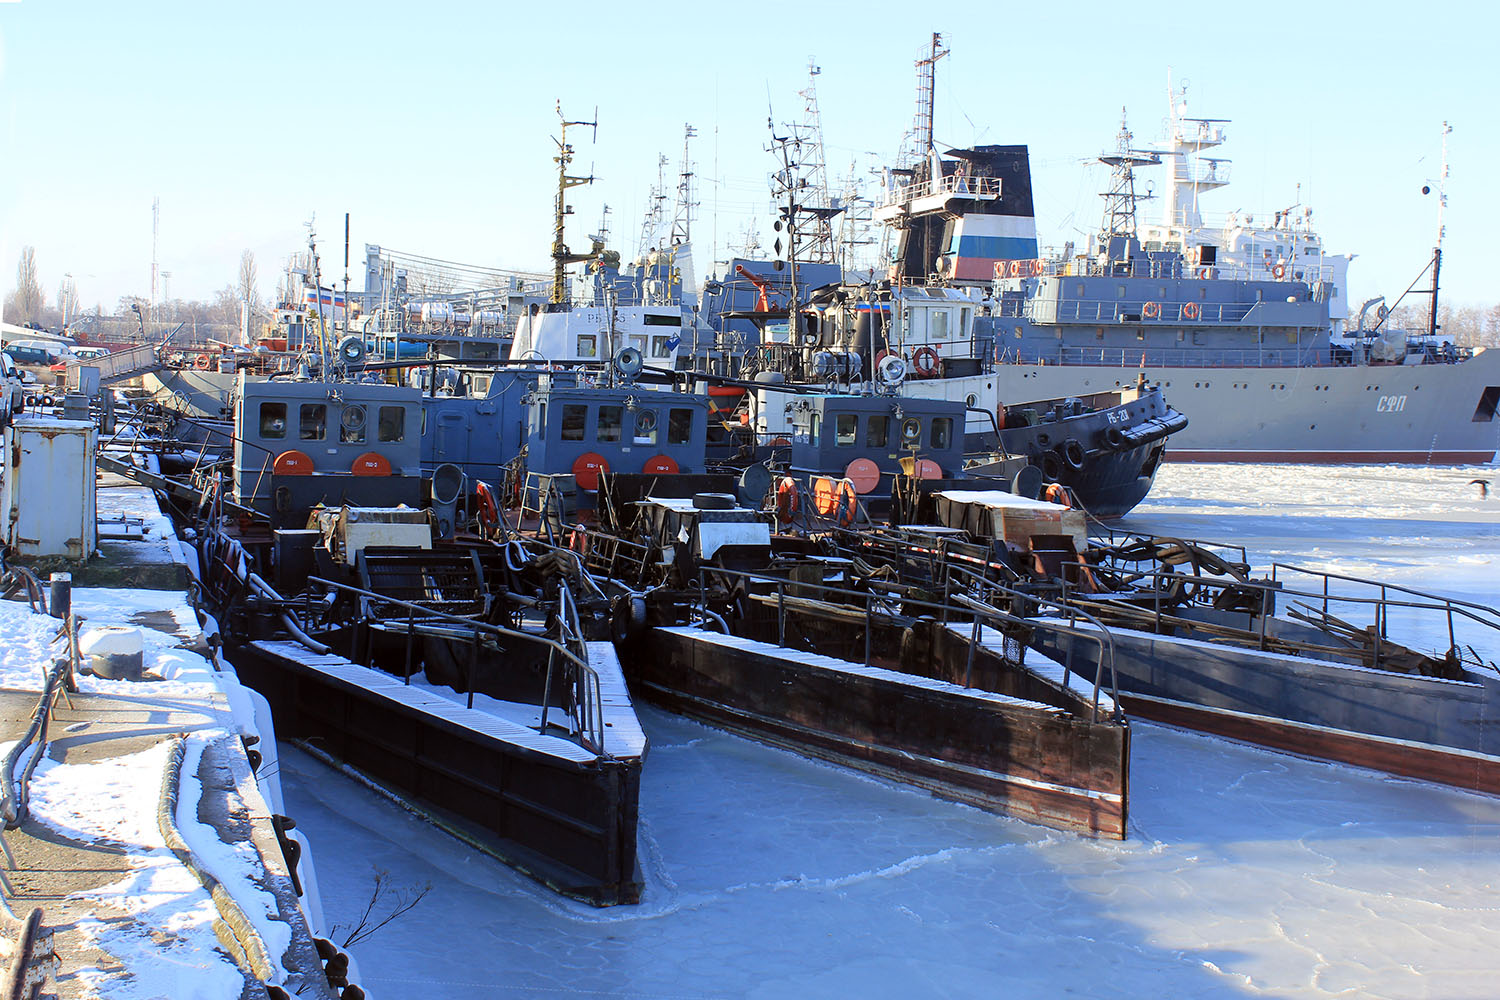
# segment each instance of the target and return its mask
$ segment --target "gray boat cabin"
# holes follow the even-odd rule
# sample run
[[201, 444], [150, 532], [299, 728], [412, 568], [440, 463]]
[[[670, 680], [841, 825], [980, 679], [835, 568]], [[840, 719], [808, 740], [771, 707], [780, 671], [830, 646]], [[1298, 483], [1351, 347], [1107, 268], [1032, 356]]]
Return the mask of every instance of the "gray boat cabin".
[[[964, 427], [966, 408], [962, 402], [883, 395], [817, 394], [798, 397], [786, 403], [791, 430], [788, 448], [772, 447], [775, 453], [788, 453], [792, 472], [851, 479], [861, 493], [888, 492], [891, 480], [903, 472], [902, 459], [912, 459], [914, 473], [920, 478], [955, 478], [964, 466]], [[878, 467], [879, 483], [870, 483], [867, 463]]]
[[597, 490], [601, 472], [659, 474], [704, 473], [709, 400], [702, 395], [647, 388], [635, 384], [613, 385], [554, 379], [545, 374], [528, 398], [526, 446], [526, 467], [529, 474], [573, 476], [581, 498]]
[[309, 511], [320, 504], [391, 507], [403, 504], [418, 506], [421, 499], [422, 414], [420, 393], [415, 389], [372, 382], [333, 382], [314, 380], [251, 380], [242, 372], [238, 381], [233, 475], [236, 500], [269, 516], [275, 525], [303, 527]]

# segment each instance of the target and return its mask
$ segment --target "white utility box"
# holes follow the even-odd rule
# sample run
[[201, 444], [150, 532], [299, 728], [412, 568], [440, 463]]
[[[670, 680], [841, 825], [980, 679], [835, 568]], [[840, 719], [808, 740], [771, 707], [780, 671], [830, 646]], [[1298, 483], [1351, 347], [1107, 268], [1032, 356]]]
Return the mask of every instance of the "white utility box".
[[97, 546], [96, 476], [97, 430], [91, 421], [31, 416], [16, 418], [4, 434], [4, 479], [0, 486], [0, 510], [4, 517], [4, 540], [22, 557], [63, 557], [80, 562], [87, 561]]

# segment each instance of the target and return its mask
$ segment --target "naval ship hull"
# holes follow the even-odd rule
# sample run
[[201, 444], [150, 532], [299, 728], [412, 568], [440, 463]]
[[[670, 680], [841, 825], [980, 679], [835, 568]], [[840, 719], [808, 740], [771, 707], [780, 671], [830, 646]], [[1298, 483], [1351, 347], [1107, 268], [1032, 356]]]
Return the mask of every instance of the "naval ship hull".
[[[1455, 364], [1282, 368], [1244, 367], [1147, 367], [1144, 375], [1170, 395], [1173, 407], [1189, 417], [1188, 427], [1173, 436], [1164, 458], [1175, 462], [1477, 464], [1493, 462], [1500, 443], [1500, 421], [1495, 418], [1500, 395], [1500, 351], [1488, 350]], [[992, 374], [1001, 398], [1039, 398], [1101, 391], [1134, 385], [1142, 370], [1139, 366], [1002, 364]]]

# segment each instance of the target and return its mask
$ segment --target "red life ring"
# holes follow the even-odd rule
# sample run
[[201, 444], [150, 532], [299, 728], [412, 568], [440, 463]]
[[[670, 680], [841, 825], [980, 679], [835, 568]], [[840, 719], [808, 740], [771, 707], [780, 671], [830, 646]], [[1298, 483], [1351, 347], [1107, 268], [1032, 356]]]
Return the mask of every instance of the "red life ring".
[[209, 357], [204, 354], [198, 354], [194, 362], [194, 367], [200, 370], [205, 370], [209, 369], [211, 363]]
[[1147, 319], [1154, 319], [1158, 317], [1160, 313], [1160, 306], [1157, 302], [1149, 301], [1142, 306], [1142, 316]]
[[936, 377], [940, 373], [941, 363], [939, 356], [933, 348], [925, 346], [918, 349], [913, 355], [912, 362], [914, 370], [919, 377], [926, 378]]
[[790, 524], [794, 518], [799, 508], [799, 492], [795, 481], [791, 477], [785, 476], [778, 483], [776, 491], [776, 509], [778, 520], [785, 524]]
[[1202, 266], [1197, 269], [1196, 277], [1204, 280], [1209, 279], [1212, 273], [1212, 268], [1208, 266]]
[[1183, 304], [1182, 309], [1182, 315], [1184, 319], [1191, 320], [1195, 320], [1199, 318], [1200, 314], [1200, 306], [1195, 302], [1190, 301]]
[[1017, 277], [1021, 276], [1021, 261], [1017, 260], [1010, 260], [1007, 266], [1007, 274], [1011, 277]]
[[1279, 280], [1284, 279], [1286, 272], [1286, 268], [1284, 264], [1277, 263], [1271, 270], [1274, 279]]
[[1044, 499], [1071, 510], [1072, 505], [1066, 490], [1060, 483], [1055, 482], [1048, 485], [1044, 492]]
[[589, 549], [589, 537], [585, 530], [581, 529], [577, 529], [569, 533], [568, 544], [569, 549], [582, 556], [586, 556]]
[[1037, 259], [1032, 261], [1031, 262], [1031, 270], [1032, 276], [1038, 277], [1042, 275], [1044, 271], [1044, 265], [1042, 259]]
[[478, 503], [477, 517], [482, 527], [492, 528], [499, 523], [499, 514], [494, 495], [486, 482], [475, 480], [475, 491]]

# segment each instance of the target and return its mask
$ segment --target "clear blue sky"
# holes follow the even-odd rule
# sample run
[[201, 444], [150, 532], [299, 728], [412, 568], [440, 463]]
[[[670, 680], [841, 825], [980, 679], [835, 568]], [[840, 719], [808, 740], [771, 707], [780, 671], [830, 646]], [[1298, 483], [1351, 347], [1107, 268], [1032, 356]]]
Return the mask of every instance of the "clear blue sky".
[[364, 243], [480, 264], [542, 270], [549, 245], [556, 100], [573, 117], [599, 116], [598, 142], [577, 134], [580, 173], [593, 166], [600, 182], [573, 192], [569, 243], [582, 248], [608, 202], [616, 247], [632, 252], [661, 152], [675, 176], [685, 122], [699, 129], [693, 148], [701, 202], [694, 243], [736, 240], [754, 214], [766, 241], [767, 94], [780, 121], [799, 117], [809, 55], [822, 67], [817, 82], [831, 174], [893, 154], [914, 113], [914, 61], [936, 29], [952, 52], [938, 67], [936, 134], [946, 144], [1026, 142], [1031, 148], [1041, 239], [1054, 246], [1098, 225], [1103, 169], [1085, 164], [1112, 143], [1123, 105], [1141, 144], [1161, 133], [1168, 74], [1188, 84], [1192, 114], [1228, 118], [1234, 184], [1204, 202], [1211, 215], [1239, 209], [1268, 215], [1302, 197], [1332, 251], [1355, 253], [1350, 298], [1399, 293], [1424, 264], [1436, 233], [1436, 196], [1419, 193], [1440, 171], [1440, 122], [1452, 122], [1444, 286], [1448, 302], [1481, 306], [1500, 301], [1488, 272], [1500, 204], [1491, 175], [1500, 159], [1495, 8], [1477, 3], [1246, 5], [964, 5], [927, 9], [911, 4], [672, 3], [143, 3], [18, 1], [0, 6], [0, 288], [12, 288], [19, 248], [33, 245], [49, 302], [64, 271], [74, 275], [85, 308], [149, 290], [152, 197], [161, 197], [159, 258], [174, 297], [205, 298], [234, 278], [241, 249], [254, 250], [268, 295], [285, 256], [304, 245], [304, 222], [316, 212], [326, 268], [341, 271], [342, 214], [351, 213], [355, 262]]

